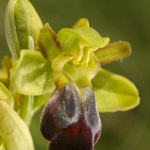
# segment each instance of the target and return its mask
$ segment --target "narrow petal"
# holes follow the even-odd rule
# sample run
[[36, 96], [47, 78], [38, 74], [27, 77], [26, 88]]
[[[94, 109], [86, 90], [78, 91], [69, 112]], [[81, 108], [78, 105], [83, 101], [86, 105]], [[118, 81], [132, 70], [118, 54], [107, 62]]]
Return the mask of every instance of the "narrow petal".
[[104, 65], [113, 61], [114, 61], [125, 58], [126, 57], [130, 55], [131, 53], [131, 48], [129, 43], [124, 41], [120, 41], [118, 42], [117, 42], [109, 44], [105, 47], [101, 48], [96, 51], [95, 50], [95, 55], [96, 55], [99, 61], [100, 65]]

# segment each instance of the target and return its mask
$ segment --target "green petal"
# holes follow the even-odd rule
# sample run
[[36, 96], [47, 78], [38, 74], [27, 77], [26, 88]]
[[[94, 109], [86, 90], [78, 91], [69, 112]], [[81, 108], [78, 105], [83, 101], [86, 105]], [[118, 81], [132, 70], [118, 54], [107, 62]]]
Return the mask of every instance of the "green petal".
[[76, 28], [85, 27], [89, 27], [89, 21], [85, 18], [80, 18], [75, 24], [72, 28], [75, 29]]
[[5, 100], [10, 106], [11, 107], [13, 108], [14, 104], [13, 96], [12, 95], [8, 89], [0, 82], [0, 100]]
[[31, 95], [35, 96], [36, 95], [41, 95], [50, 92], [54, 89], [54, 83], [52, 75], [51, 64], [50, 62], [46, 61], [43, 57], [40, 52], [32, 50], [23, 50], [22, 49], [20, 58], [14, 64], [11, 70], [10, 80], [13, 87], [18, 93], [25, 95]]
[[82, 87], [91, 86], [91, 79], [93, 79], [99, 70], [99, 63], [97, 59], [94, 54], [95, 53], [91, 53], [90, 58], [90, 59], [89, 63], [87, 67], [79, 66], [75, 66], [70, 63], [70, 64], [68, 63], [65, 65], [64, 70], [66, 72], [73, 78], [77, 85], [77, 86], [81, 88]]
[[6, 56], [5, 55], [2, 61], [2, 68], [0, 70], [0, 82], [5, 83], [3, 84], [8, 85], [9, 84], [9, 80], [10, 70], [12, 66], [13, 62], [13, 61], [10, 57]]
[[112, 43], [107, 45], [106, 47], [98, 49], [99, 50], [95, 51], [95, 55], [96, 55], [101, 65], [103, 65], [111, 62], [116, 60], [124, 58], [130, 55], [131, 53], [131, 48], [129, 43], [124, 41], [120, 41], [118, 42]]
[[138, 91], [133, 83], [127, 79], [119, 75], [114, 74], [103, 69], [100, 69], [100, 70], [96, 76], [92, 81], [93, 87], [95, 92], [97, 103], [97, 105], [98, 111], [103, 112], [110, 112], [121, 111], [125, 111], [131, 109], [135, 107], [139, 104], [140, 99], [139, 96]]
[[57, 35], [57, 39], [59, 42], [62, 48], [65, 50], [73, 49], [74, 48], [76, 43], [77, 43], [81, 44], [81, 48], [83, 46], [90, 46], [90, 47], [95, 49], [95, 50], [99, 48], [101, 48], [105, 46], [109, 43], [109, 38], [102, 38], [98, 32], [92, 28], [90, 27], [81, 27], [73, 29], [69, 28], [64, 28], [59, 31]]
[[28, 128], [26, 125], [12, 108], [4, 101], [0, 101], [0, 136], [2, 137], [3, 141], [7, 148], [7, 150], [34, 150], [33, 142]]
[[96, 47], [101, 48], [105, 46], [109, 43], [109, 38], [102, 38], [98, 32], [92, 28], [90, 27], [79, 27], [81, 28], [77, 28], [71, 31], [73, 31], [72, 33], [76, 36], [77, 36], [83, 41], [89, 44], [89, 46], [93, 46]]
[[47, 22], [42, 29], [41, 31], [38, 39], [37, 42], [38, 47], [44, 58], [50, 61], [52, 61], [60, 52], [59, 46], [58, 45], [58, 41], [55, 39], [57, 38], [55, 33], [49, 25]]

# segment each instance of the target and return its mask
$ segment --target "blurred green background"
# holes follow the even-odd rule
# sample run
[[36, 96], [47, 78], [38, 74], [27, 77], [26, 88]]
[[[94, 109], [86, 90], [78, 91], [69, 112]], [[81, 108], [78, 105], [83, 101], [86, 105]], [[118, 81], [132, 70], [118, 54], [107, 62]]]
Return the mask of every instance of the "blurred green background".
[[[112, 42], [120, 40], [124, 40], [130, 42], [133, 52], [131, 56], [121, 62], [115, 62], [104, 67], [114, 72], [122, 75], [128, 78], [133, 81], [139, 90], [141, 101], [140, 105], [136, 108], [132, 110], [126, 112], [106, 113], [100, 113], [103, 126], [101, 138], [95, 147], [95, 150], [148, 150], [150, 147], [150, 99], [149, 95], [150, 87], [150, 62], [149, 64], [150, 56], [150, 0], [112, 0], [73, 0], [75, 1], [67, 0], [45, 0], [41, 1], [37, 0], [31, 0], [36, 9], [41, 17], [43, 23], [49, 22], [55, 32], [64, 27], [71, 27], [79, 18], [84, 17], [88, 18], [90, 22], [90, 26], [97, 30], [103, 37], [110, 37], [111, 41]], [[0, 0], [0, 61], [5, 54], [10, 55], [7, 45], [5, 36], [4, 25], [4, 18], [5, 8], [8, 0]], [[36, 150], [47, 150], [47, 141], [44, 140], [40, 134], [39, 127], [39, 123], [41, 111], [39, 111], [34, 117], [34, 119], [31, 125], [31, 130], [35, 144]]]

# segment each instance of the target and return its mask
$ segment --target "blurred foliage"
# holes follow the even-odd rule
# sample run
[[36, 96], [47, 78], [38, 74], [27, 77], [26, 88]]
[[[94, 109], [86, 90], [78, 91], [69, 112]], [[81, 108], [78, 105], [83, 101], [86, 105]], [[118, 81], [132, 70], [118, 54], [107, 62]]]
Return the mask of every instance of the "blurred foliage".
[[[150, 0], [139, 0], [135, 1], [131, 0], [124, 0], [126, 1], [116, 0], [111, 1], [109, 0], [79, 0], [75, 1], [65, 0], [47, 0], [41, 1], [35, 0], [31, 0], [37, 11], [41, 17], [44, 23], [49, 22], [53, 29], [57, 32], [64, 27], [71, 27], [79, 18], [84, 17], [89, 19], [91, 26], [97, 30], [102, 36], [106, 37], [110, 37], [111, 42], [120, 40], [124, 40], [129, 41], [132, 47], [133, 54], [122, 62], [116, 62], [109, 65], [104, 68], [110, 69], [109, 70], [127, 77], [134, 82], [138, 89], [141, 97], [141, 104], [136, 108], [127, 112], [107, 113], [100, 114], [103, 126], [102, 134], [100, 139], [96, 146], [95, 145], [95, 150], [145, 150], [149, 149], [150, 145], [149, 138], [150, 140], [150, 99], [149, 95], [150, 85], [150, 65], [149, 61], [150, 53], [150, 28]], [[6, 42], [4, 27], [4, 18], [5, 8], [8, 0], [0, 0], [0, 61], [4, 55], [8, 54], [10, 55]], [[47, 149], [47, 143], [40, 134], [39, 127], [39, 123], [41, 111], [39, 111], [35, 116], [33, 122], [31, 126], [31, 132], [32, 132], [36, 148], [36, 150], [42, 150]]]

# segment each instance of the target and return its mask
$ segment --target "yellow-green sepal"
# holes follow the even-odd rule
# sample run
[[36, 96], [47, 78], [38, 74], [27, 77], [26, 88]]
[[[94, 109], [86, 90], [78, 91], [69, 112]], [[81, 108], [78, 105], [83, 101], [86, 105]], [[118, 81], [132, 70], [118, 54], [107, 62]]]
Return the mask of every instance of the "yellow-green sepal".
[[108, 112], [125, 111], [131, 109], [135, 107], [139, 104], [140, 100], [138, 91], [134, 84], [129, 80], [119, 75], [112, 73], [101, 68], [96, 76], [92, 81], [93, 88], [95, 92], [97, 107], [98, 111], [101, 112]]
[[10, 79], [11, 84], [14, 90], [19, 93], [25, 95], [30, 95], [35, 96], [45, 94], [50, 92], [54, 90], [54, 84], [51, 66], [51, 63], [45, 59], [44, 58], [40, 52], [32, 50], [22, 50], [21, 53], [20, 57], [14, 64], [11, 70]]

